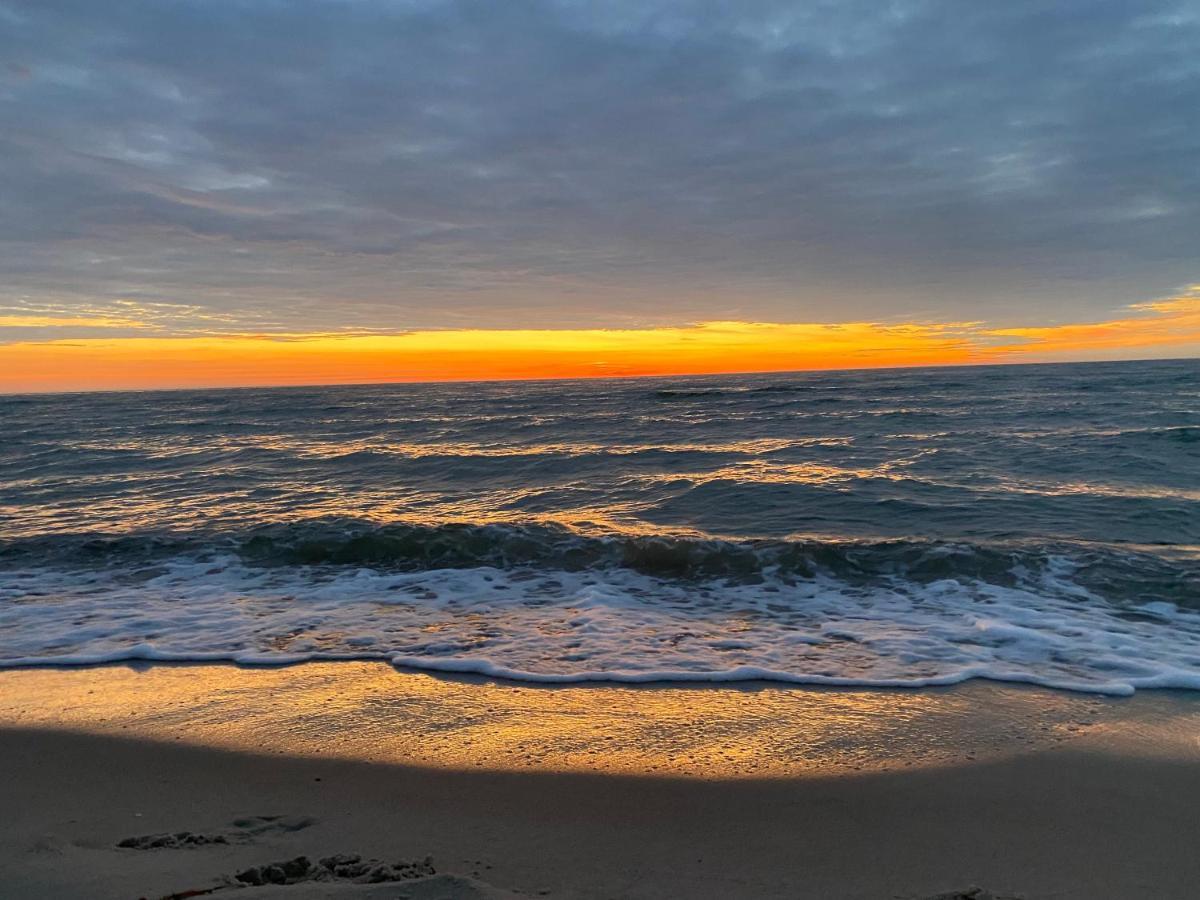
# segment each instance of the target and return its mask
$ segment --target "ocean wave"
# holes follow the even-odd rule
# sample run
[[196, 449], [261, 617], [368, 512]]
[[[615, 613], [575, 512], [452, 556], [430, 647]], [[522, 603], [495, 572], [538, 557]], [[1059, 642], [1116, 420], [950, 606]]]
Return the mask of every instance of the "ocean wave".
[[1132, 597], [1117, 604], [1097, 595], [1080, 582], [1074, 561], [1057, 556], [1036, 573], [1016, 564], [1005, 584], [957, 569], [953, 578], [908, 577], [914, 570], [856, 582], [822, 569], [807, 577], [762, 567], [758, 578], [683, 578], [618, 566], [576, 569], [486, 566], [394, 569], [357, 564], [256, 564], [239, 554], [205, 551], [75, 569], [35, 565], [8, 569], [0, 583], [0, 666], [89, 665], [132, 660], [236, 662], [245, 665], [279, 665], [314, 660], [374, 659], [409, 668], [550, 683], [765, 680], [801, 684], [922, 687], [981, 677], [1119, 695], [1149, 687], [1200, 688], [1200, 612], [1171, 602]]
[[727, 396], [730, 392], [720, 389], [660, 389], [653, 391], [650, 395], [653, 399], [668, 400], [689, 399], [719, 396]]
[[557, 525], [510, 523], [375, 523], [367, 520], [304, 520], [226, 533], [210, 531], [116, 534], [64, 534], [0, 540], [0, 567], [11, 568], [32, 564], [83, 567], [145, 565], [181, 555], [232, 554], [248, 565], [267, 567], [307, 566], [368, 567], [386, 572], [474, 568], [584, 570], [623, 569], [646, 575], [689, 581], [717, 580], [754, 584], [768, 579], [809, 579], [826, 574], [850, 584], [880, 583], [899, 579], [922, 584], [945, 579], [976, 580], [1011, 586], [1037, 579], [1058, 565], [1068, 564], [1077, 582], [1109, 599], [1200, 604], [1200, 564], [1187, 548], [1138, 548], [1082, 543], [972, 542], [923, 540], [733, 539], [687, 534], [579, 530]]
[[1148, 429], [1141, 433], [1152, 439], [1170, 441], [1185, 444], [1200, 444], [1200, 427], [1176, 427], [1152, 429]]
[[1146, 686], [1187, 686], [1200, 668], [1197, 364], [1190, 362], [716, 377], [505, 385], [425, 385], [0, 398], [9, 440], [0, 443], [0, 654], [6, 664], [134, 659], [228, 659], [242, 664], [356, 657], [538, 681], [766, 678], [811, 683], [923, 685], [979, 676], [1120, 692]]

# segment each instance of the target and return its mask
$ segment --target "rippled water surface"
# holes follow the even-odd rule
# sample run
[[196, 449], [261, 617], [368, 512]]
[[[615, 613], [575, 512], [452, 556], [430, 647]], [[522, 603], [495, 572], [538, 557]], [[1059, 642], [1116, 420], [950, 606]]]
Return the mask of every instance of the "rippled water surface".
[[803, 682], [929, 684], [980, 676], [1124, 693], [1138, 686], [1200, 687], [1200, 362], [1170, 361], [526, 384], [368, 386], [292, 389], [0, 397], [0, 664], [75, 663], [118, 658], [225, 658], [267, 662], [319, 657], [387, 658], [400, 664], [551, 680], [766, 677]]

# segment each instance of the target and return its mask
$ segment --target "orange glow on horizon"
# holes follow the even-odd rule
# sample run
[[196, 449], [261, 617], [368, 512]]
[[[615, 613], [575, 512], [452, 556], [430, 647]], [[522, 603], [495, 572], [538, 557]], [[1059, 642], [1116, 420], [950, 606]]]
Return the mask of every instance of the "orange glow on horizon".
[[237, 335], [112, 337], [16, 342], [0, 345], [0, 391], [22, 391], [428, 381], [575, 378], [614, 376], [671, 375], [961, 364], [1081, 358], [1081, 354], [1170, 346], [1200, 350], [1200, 286], [1180, 296], [1130, 307], [1127, 315], [1104, 322], [1017, 328], [989, 328], [980, 323], [778, 323], [710, 322], [681, 327], [609, 330], [448, 330], [376, 335]]
[[1018, 350], [1031, 350], [1041, 353], [1064, 353], [1097, 350], [1119, 350], [1132, 347], [1148, 348], [1200, 342], [1200, 286], [1193, 286], [1188, 293], [1174, 298], [1131, 306], [1136, 315], [1102, 322], [991, 330], [991, 336], [1017, 338], [1023, 341]]

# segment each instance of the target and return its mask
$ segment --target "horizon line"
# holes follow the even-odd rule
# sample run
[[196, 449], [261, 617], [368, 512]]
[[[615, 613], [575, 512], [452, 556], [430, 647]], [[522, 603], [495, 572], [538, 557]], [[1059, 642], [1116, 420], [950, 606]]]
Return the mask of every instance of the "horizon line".
[[548, 377], [407, 379], [353, 382], [319, 382], [288, 384], [253, 383], [233, 385], [95, 388], [85, 388], [73, 390], [54, 390], [0, 391], [0, 397], [43, 397], [100, 394], [219, 392], [262, 390], [309, 390], [321, 388], [351, 388], [420, 385], [443, 386], [452, 385], [534, 384], [671, 379], [709, 379], [775, 375], [830, 374], [901, 371], [1057, 366], [1119, 365], [1139, 363], [1161, 363], [1200, 362], [1200, 355], [1163, 357], [1132, 357], [1116, 359], [1067, 360], [1025, 360], [1015, 359], [996, 361], [931, 363], [903, 365], [756, 370], [743, 370], [723, 372], [699, 372], [612, 374]]

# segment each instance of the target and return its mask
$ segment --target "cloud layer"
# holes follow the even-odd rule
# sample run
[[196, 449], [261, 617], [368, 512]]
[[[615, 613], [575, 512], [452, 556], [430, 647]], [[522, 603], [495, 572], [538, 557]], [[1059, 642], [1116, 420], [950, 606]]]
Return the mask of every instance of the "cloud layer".
[[69, 335], [88, 310], [162, 324], [179, 334], [448, 328], [665, 326], [695, 321], [988, 320], [1003, 328], [1102, 318], [1133, 297], [1163, 296], [1196, 278], [1200, 213], [1200, 8], [1194, 0], [1017, 0], [992, 5], [930, 0], [576, 2], [544, 0], [172, 0], [0, 0], [0, 320], [56, 318]]

